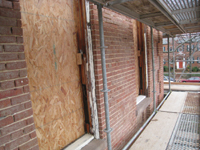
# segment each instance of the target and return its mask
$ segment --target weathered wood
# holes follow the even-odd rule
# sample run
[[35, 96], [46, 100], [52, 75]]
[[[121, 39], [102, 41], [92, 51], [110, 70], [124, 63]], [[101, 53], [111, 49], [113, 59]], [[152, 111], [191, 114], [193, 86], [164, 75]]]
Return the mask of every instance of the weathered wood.
[[90, 83], [89, 97], [90, 105], [92, 120], [92, 130], [96, 139], [99, 139], [99, 125], [98, 118], [97, 107], [95, 91], [95, 82], [94, 67], [93, 56], [92, 43], [92, 39], [90, 23], [90, 15], [89, 2], [87, 1], [85, 2], [86, 14], [86, 18], [87, 24], [86, 31], [87, 29], [86, 36], [87, 41], [88, 63], [88, 68]]

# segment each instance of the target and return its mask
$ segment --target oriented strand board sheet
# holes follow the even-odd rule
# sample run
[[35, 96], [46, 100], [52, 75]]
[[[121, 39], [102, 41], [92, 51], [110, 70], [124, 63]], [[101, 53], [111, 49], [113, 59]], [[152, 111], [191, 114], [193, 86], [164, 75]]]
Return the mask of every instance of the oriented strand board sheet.
[[167, 99], [164, 104], [160, 109], [160, 111], [176, 112], [182, 112], [183, 107], [188, 93], [186, 92], [172, 92]]
[[138, 138], [134, 143], [129, 150], [165, 150], [169, 141], [170, 138], [177, 120], [179, 114], [175, 113], [162, 112], [158, 112], [156, 115], [149, 124]]
[[76, 63], [76, 55], [78, 51], [77, 36], [80, 24], [79, 11], [79, 1], [69, 0], [20, 0], [22, 19], [22, 23], [24, 38], [25, 53], [28, 71], [29, 84], [30, 88], [34, 119], [40, 149], [45, 150], [58, 150], [69, 144], [84, 134], [84, 114], [82, 98], [82, 89], [80, 81], [80, 76], [79, 67]]

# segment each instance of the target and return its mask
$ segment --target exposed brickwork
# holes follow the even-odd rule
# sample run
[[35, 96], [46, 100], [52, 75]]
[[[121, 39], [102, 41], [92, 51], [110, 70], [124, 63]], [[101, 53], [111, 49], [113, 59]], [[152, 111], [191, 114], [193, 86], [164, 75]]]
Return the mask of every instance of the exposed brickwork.
[[19, 150], [32, 149], [38, 149], [38, 145], [35, 130], [35, 126], [33, 120], [33, 113], [30, 98], [27, 75], [25, 58], [24, 53], [23, 38], [23, 34], [21, 26], [21, 16], [19, 4], [19, 0], [0, 0], [0, 150], [21, 149]]
[[[107, 71], [108, 89], [112, 90], [108, 94], [109, 101], [110, 123], [113, 130], [111, 133], [112, 141], [112, 145], [113, 149], [122, 149], [122, 148], [134, 134], [136, 130], [136, 102], [138, 83], [136, 80], [136, 56], [134, 47], [135, 42], [133, 38], [133, 20], [110, 10], [103, 8], [103, 18], [105, 45], [109, 47], [105, 49], [106, 55], [106, 63]], [[106, 138], [105, 132], [102, 131], [106, 128], [105, 121], [104, 100], [102, 91], [103, 87], [101, 64], [101, 60], [99, 35], [98, 16], [97, 9], [95, 5], [91, 4], [90, 7], [91, 22], [92, 36], [93, 45], [94, 61], [95, 72], [96, 88], [96, 95], [98, 108], [98, 112], [100, 132], [100, 138]], [[162, 62], [163, 58], [162, 49], [162, 33], [154, 30], [154, 37], [156, 73], [156, 97], [157, 105], [162, 100], [163, 96], [163, 66]], [[153, 99], [152, 67], [151, 44], [150, 28], [146, 26], [145, 29], [147, 35], [148, 69], [148, 78], [149, 84], [148, 91], [148, 95]], [[152, 112], [152, 103], [148, 110], [148, 113]]]
[[[163, 82], [163, 60], [162, 43], [162, 32], [156, 31], [158, 30], [153, 29], [154, 45], [154, 54], [155, 72], [155, 82], [156, 88], [155, 86], [156, 94], [156, 107], [162, 100], [164, 95]], [[147, 42], [147, 54], [148, 60], [147, 58], [148, 64], [148, 96], [152, 98], [153, 98], [153, 82], [152, 63], [152, 56], [151, 39], [151, 34], [150, 27], [146, 26]], [[153, 109], [153, 103], [152, 101], [150, 108], [150, 113], [152, 113]]]
[[[129, 18], [126, 17], [107, 9], [103, 9], [104, 31], [105, 41], [105, 45], [109, 47], [106, 50], [106, 63], [107, 71], [108, 89], [112, 90], [108, 94], [109, 101], [110, 121], [111, 127], [114, 130], [111, 132], [112, 142], [112, 147], [115, 149], [121, 149], [134, 133], [135, 132], [136, 118], [136, 94], [135, 87], [136, 89], [135, 72], [135, 61], [133, 35], [133, 21]], [[96, 95], [98, 108], [98, 112], [100, 132], [100, 137], [105, 139], [106, 135], [104, 131], [103, 131], [106, 127], [105, 122], [105, 118], [104, 103], [103, 94], [101, 91], [103, 88], [101, 62], [99, 34], [98, 17], [97, 10], [95, 5], [91, 5], [91, 18], [93, 47], [94, 59], [95, 75], [96, 85]]]

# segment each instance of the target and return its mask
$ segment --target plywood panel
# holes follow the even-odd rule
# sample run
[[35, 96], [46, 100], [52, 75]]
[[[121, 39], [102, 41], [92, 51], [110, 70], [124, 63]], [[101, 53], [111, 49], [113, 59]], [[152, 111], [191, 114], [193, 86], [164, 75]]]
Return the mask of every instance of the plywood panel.
[[30, 89], [31, 91], [53, 85], [60, 82], [67, 82], [73, 80], [78, 80], [77, 76], [79, 73], [79, 69], [76, 63], [77, 44], [75, 23], [74, 22], [70, 24], [67, 21], [54, 19], [46, 17], [38, 16], [31, 15], [22, 13], [23, 26], [24, 30], [24, 40], [28, 66], [30, 67], [29, 71]]
[[78, 50], [78, 44], [77, 35], [80, 31], [79, 1], [69, 0], [22, 0], [20, 1], [22, 17], [22, 24], [24, 35], [24, 39], [25, 53], [28, 71], [29, 84], [31, 93], [31, 97], [37, 136], [39, 141], [39, 145], [40, 149], [49, 150], [60, 149], [72, 142], [84, 134], [84, 114], [82, 98], [82, 91], [80, 75], [80, 69], [76, 62], [76, 57]]

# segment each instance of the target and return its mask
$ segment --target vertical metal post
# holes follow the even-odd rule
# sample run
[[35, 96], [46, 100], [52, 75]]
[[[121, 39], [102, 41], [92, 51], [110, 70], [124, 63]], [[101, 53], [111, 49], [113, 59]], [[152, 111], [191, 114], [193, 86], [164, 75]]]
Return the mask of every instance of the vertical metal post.
[[153, 30], [151, 26], [151, 44], [152, 48], [151, 46], [152, 50], [152, 64], [153, 78], [153, 107], [155, 112], [156, 110], [156, 106], [155, 93], [156, 93], [155, 88], [155, 71], [154, 56], [154, 45], [153, 34]]
[[174, 38], [173, 36], [172, 40], [173, 54], [173, 77], [175, 80], [175, 63], [176, 65], [175, 58], [175, 51], [174, 47], [175, 49], [174, 44]]
[[[190, 66], [189, 64], [190, 68], [190, 74], [192, 71], [192, 60], [191, 51], [191, 47], [192, 39], [191, 41], [190, 39], [189, 44], [190, 49], [188, 50], [190, 50], [189, 54], [190, 62]], [[191, 34], [190, 32], [189, 37], [191, 39]], [[191, 77], [191, 74], [190, 75]]]
[[108, 95], [108, 91], [109, 91], [107, 87], [107, 81], [106, 70], [105, 53], [104, 36], [103, 24], [102, 9], [103, 6], [100, 4], [97, 5], [98, 8], [98, 12], [99, 26], [100, 41], [101, 57], [102, 68], [103, 84], [103, 88], [102, 92], [104, 92], [104, 99], [105, 111], [106, 125], [106, 129], [104, 130], [107, 134], [107, 144], [108, 150], [111, 150], [112, 149], [111, 142], [111, 137], [110, 133], [112, 130], [110, 127], [109, 112]]
[[170, 77], [170, 58], [169, 45], [169, 34], [168, 36], [168, 40], [167, 38], [168, 42], [168, 70], [169, 84], [169, 93], [171, 90], [171, 84], [170, 80], [171, 82]]

